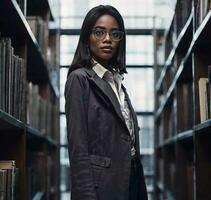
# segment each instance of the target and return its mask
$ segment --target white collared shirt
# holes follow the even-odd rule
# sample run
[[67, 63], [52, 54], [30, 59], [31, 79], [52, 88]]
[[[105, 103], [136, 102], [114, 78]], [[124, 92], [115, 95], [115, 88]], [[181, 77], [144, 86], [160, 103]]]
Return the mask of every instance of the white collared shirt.
[[134, 129], [134, 125], [129, 107], [127, 102], [125, 99], [125, 94], [122, 88], [121, 89], [122, 82], [124, 78], [123, 75], [122, 75], [115, 71], [113, 73], [104, 67], [100, 64], [98, 62], [94, 61], [94, 65], [93, 68], [92, 68], [99, 77], [105, 79], [109, 84], [116, 95], [117, 98], [120, 105], [121, 111], [124, 118], [132, 139], [133, 143], [133, 145], [131, 149], [131, 155], [134, 155], [135, 153], [134, 143], [135, 143]]
[[100, 64], [99, 63], [95, 63], [95, 64], [92, 69], [93, 69], [100, 78], [103, 78], [109, 83], [113, 90], [116, 95], [117, 98], [120, 104], [120, 105], [124, 106], [124, 103], [125, 95], [121, 88], [121, 85], [124, 78], [123, 76], [116, 72], [113, 73], [104, 67]]

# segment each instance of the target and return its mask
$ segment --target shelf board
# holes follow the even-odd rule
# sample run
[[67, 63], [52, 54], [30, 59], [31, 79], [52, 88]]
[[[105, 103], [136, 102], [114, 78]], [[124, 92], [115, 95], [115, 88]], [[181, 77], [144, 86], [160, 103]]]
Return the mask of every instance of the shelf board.
[[42, 141], [40, 142], [46, 143], [51, 147], [56, 147], [58, 146], [56, 142], [57, 141], [55, 141], [49, 137], [43, 134], [38, 130], [34, 128], [29, 126], [28, 124], [26, 127], [26, 129], [27, 135], [29, 140], [31, 140], [39, 142]]
[[166, 147], [170, 146], [175, 144], [176, 140], [176, 138], [178, 137], [174, 136], [169, 138], [165, 140], [164, 141], [163, 146]]
[[211, 9], [207, 14], [203, 21], [198, 28], [195, 33], [193, 37], [194, 44], [193, 48], [194, 52], [195, 50], [198, 51], [202, 48], [199, 47], [205, 47], [203, 46], [210, 47], [211, 43], [211, 36], [210, 38], [211, 32]]
[[184, 58], [181, 62], [180, 66], [179, 66], [175, 76], [169, 88], [165, 98], [164, 99], [163, 103], [161, 105], [158, 109], [156, 113], [155, 114], [155, 120], [159, 120], [158, 119], [163, 111], [163, 110], [170, 100], [171, 96], [172, 97], [174, 89], [176, 86], [177, 81], [179, 80], [186, 64], [189, 60], [192, 57], [190, 56], [192, 51], [193, 45], [195, 43], [191, 43], [190, 47], [189, 48], [187, 53]]
[[54, 148], [57, 148], [58, 146], [57, 142], [51, 138], [50, 137], [46, 137], [46, 142], [47, 140], [48, 145]]
[[189, 141], [193, 139], [193, 130], [191, 129], [192, 130], [188, 130], [177, 134], [177, 141], [180, 142]]
[[1, 110], [0, 111], [0, 132], [1, 130], [6, 131], [20, 131], [20, 130], [24, 131], [24, 123], [15, 118], [7, 113]]
[[32, 127], [29, 126], [31, 125], [26, 125], [26, 130], [28, 138], [29, 139], [36, 140], [40, 140], [45, 141], [46, 140], [44, 135], [38, 130]]
[[32, 199], [33, 200], [42, 200], [44, 196], [44, 192], [37, 192]]
[[208, 120], [200, 124], [194, 126], [194, 129], [196, 133], [206, 133], [211, 131], [211, 119]]
[[194, 131], [191, 129], [183, 132], [181, 132], [179, 133], [174, 136], [169, 138], [165, 140], [164, 140], [163, 144], [161, 144], [155, 148], [160, 149], [161, 149], [165, 147], [168, 147], [174, 145], [177, 141], [180, 142], [187, 142], [192, 140], [193, 139], [193, 135]]
[[168, 68], [171, 64], [176, 52], [184, 47], [184, 44], [186, 44], [186, 38], [189, 37], [190, 34], [192, 34], [192, 28], [193, 14], [191, 13], [187, 21], [179, 35], [165, 63], [162, 71], [161, 72], [160, 76], [157, 82], [156, 87], [155, 86], [156, 91], [159, 91], [162, 85], [166, 72]]

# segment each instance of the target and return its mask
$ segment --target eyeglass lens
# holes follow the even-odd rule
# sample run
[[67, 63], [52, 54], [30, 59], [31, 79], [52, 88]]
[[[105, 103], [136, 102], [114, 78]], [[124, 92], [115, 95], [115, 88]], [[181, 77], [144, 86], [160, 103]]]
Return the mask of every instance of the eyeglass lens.
[[[118, 41], [122, 39], [123, 33], [122, 31], [117, 30], [113, 30], [109, 32], [108, 32], [111, 39], [115, 41]], [[93, 28], [93, 33], [96, 38], [96, 39], [100, 39], [101, 40], [105, 38], [107, 33], [104, 29], [99, 28], [95, 28], [94, 30]]]

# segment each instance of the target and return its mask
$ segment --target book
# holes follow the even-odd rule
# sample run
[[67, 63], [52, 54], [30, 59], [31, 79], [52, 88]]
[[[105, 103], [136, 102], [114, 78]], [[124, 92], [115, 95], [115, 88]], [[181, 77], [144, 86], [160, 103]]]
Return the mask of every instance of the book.
[[15, 170], [14, 172], [15, 168], [15, 161], [13, 160], [0, 160], [0, 170], [5, 170], [7, 171], [6, 182], [6, 199], [8, 200], [12, 199], [12, 197], [14, 194], [14, 176]]
[[0, 169], [12, 169], [15, 165], [15, 161], [13, 160], [0, 160]]
[[9, 114], [22, 121], [24, 121], [25, 115], [25, 89], [26, 71], [25, 61], [14, 54], [14, 49], [11, 44], [11, 39], [6, 37], [0, 37], [0, 92], [0, 109], [1, 109]]
[[56, 117], [57, 113], [58, 113], [50, 98], [44, 97], [41, 96], [39, 90], [39, 86], [30, 82], [28, 83], [27, 96], [27, 124], [36, 129], [39, 130], [42, 135], [49, 136], [52, 138], [55, 138], [54, 135], [57, 129], [57, 125], [56, 122], [58, 120]]
[[6, 43], [4, 39], [5, 38], [0, 37], [1, 49], [1, 76], [0, 75], [1, 81], [0, 79], [1, 85], [1, 109], [4, 110], [5, 110], [6, 104], [6, 98], [5, 89], [6, 85], [5, 87], [6, 79], [6, 59], [5, 61], [6, 55]]
[[[3, 74], [2, 59], [2, 45], [3, 45], [0, 41], [0, 93], [1, 95], [3, 91], [2, 84], [2, 80], [3, 76], [2, 78]], [[2, 98], [0, 98], [0, 109], [2, 109]]]
[[211, 65], [208, 65], [208, 81], [207, 85], [208, 95], [208, 106], [209, 118], [211, 118]]
[[27, 16], [27, 21], [35, 37], [36, 38], [39, 45], [45, 58], [47, 57], [48, 41], [49, 34], [48, 29], [48, 23], [41, 18], [42, 17], [36, 16]]
[[187, 198], [188, 196], [187, 200], [191, 200], [194, 199], [194, 189], [192, 188], [194, 188], [193, 184], [194, 186], [194, 179], [193, 181], [194, 177], [193, 179], [194, 175], [194, 167], [190, 164], [186, 166], [187, 178]]
[[[27, 180], [28, 186], [27, 199], [33, 199], [37, 192], [43, 191], [45, 190], [44, 185], [44, 184], [46, 180], [46, 168], [44, 168], [46, 161], [46, 155], [42, 152], [31, 152], [28, 154], [27, 163]], [[40, 179], [40, 177], [42, 177], [45, 179]]]
[[206, 107], [207, 107], [206, 105], [207, 97], [206, 99], [207, 94], [206, 96], [207, 92], [207, 86], [208, 78], [200, 78], [198, 82], [199, 94], [199, 100], [200, 114], [200, 118], [201, 122], [203, 122], [207, 120]]
[[2, 169], [0, 171], [0, 200], [6, 200], [6, 183], [7, 171]]
[[210, 3], [211, 1], [209, 0], [197, 0], [196, 3], [196, 20], [197, 24], [196, 22], [197, 27], [202, 23], [207, 14], [211, 8], [211, 3]]

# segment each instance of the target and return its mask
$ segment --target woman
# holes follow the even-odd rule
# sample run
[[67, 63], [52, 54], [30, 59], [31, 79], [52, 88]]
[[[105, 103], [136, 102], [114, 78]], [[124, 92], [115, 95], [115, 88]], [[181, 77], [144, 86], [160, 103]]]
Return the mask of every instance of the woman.
[[68, 145], [71, 169], [71, 179], [72, 183], [71, 196], [72, 200], [147, 200], [147, 195], [142, 166], [140, 161], [138, 127], [137, 119], [125, 88], [122, 84], [123, 74], [126, 73], [125, 62], [125, 30], [123, 20], [118, 11], [113, 6], [104, 6], [100, 5], [90, 10], [86, 16], [82, 26], [78, 45], [71, 65], [69, 71], [65, 89], [65, 96], [66, 100], [65, 109], [67, 121], [67, 125]]

